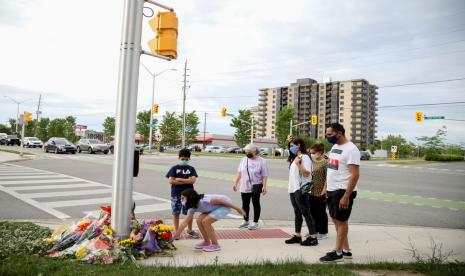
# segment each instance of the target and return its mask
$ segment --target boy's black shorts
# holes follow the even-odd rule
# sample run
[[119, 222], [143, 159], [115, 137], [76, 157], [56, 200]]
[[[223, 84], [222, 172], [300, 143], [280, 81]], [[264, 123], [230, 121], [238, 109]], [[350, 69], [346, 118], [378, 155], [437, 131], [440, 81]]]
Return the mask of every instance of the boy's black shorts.
[[349, 204], [348, 209], [339, 209], [339, 203], [346, 191], [345, 189], [338, 189], [340, 190], [330, 191], [327, 192], [328, 196], [328, 208], [331, 219], [332, 218], [336, 219], [340, 221], [346, 221], [349, 219], [351, 212], [353, 204], [354, 199], [356, 198], [357, 192], [355, 191], [354, 190], [349, 198]]

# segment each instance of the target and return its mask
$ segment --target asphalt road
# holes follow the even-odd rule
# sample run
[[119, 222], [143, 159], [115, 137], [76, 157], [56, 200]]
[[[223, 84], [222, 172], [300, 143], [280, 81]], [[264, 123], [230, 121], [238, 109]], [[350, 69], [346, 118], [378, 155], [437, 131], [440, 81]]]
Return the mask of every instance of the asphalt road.
[[[363, 161], [361, 167], [361, 177], [358, 185], [359, 193], [353, 209], [352, 222], [379, 224], [422, 226], [465, 229], [465, 162], [451, 163], [390, 163], [374, 161]], [[15, 162], [8, 166], [0, 164], [0, 218], [26, 219], [81, 218], [85, 212], [96, 210], [100, 205], [111, 202], [112, 155], [92, 155], [88, 154], [64, 155], [45, 154], [40, 149], [30, 149], [38, 158], [29, 161]], [[134, 182], [135, 199], [139, 217], [170, 217], [170, 208], [169, 204], [170, 188], [164, 175], [170, 167], [178, 161], [175, 155], [143, 155], [141, 161], [141, 172]], [[232, 180], [240, 159], [214, 157], [193, 157], [191, 163], [198, 171], [200, 176], [195, 188], [204, 193], [218, 193], [230, 195], [236, 203], [240, 205], [240, 195], [231, 191]], [[293, 220], [293, 214], [287, 191], [287, 182], [288, 164], [283, 160], [267, 160], [271, 175], [269, 193], [262, 197], [262, 219]]]

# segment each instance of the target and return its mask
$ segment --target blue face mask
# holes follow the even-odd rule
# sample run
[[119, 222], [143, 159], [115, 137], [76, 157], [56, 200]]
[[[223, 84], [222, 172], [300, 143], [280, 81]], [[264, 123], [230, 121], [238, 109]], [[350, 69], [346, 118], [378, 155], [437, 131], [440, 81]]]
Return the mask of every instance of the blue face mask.
[[189, 161], [180, 161], [180, 163], [178, 164], [183, 165], [188, 165], [189, 163]]
[[329, 143], [334, 144], [337, 142], [338, 138], [335, 136], [329, 136], [326, 138]]
[[293, 146], [289, 149], [292, 154], [296, 155], [298, 153], [299, 149], [299, 147], [295, 145]]

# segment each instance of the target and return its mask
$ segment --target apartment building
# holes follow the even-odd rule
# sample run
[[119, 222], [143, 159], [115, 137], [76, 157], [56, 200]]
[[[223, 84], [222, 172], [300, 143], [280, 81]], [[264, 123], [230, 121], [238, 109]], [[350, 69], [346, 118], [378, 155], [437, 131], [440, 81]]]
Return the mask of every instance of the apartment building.
[[277, 114], [283, 107], [290, 107], [295, 108], [297, 124], [309, 121], [312, 115], [318, 115], [318, 124], [314, 126], [309, 123], [301, 125], [293, 131], [297, 134], [305, 134], [315, 138], [324, 137], [326, 128], [331, 123], [338, 122], [345, 126], [346, 136], [359, 146], [366, 147], [374, 142], [376, 137], [377, 107], [377, 87], [364, 79], [358, 79], [343, 81], [318, 82], [306, 77], [286, 86], [271, 88], [264, 88], [259, 90], [258, 108], [254, 110], [258, 120], [257, 135], [261, 137], [276, 138], [275, 127]]

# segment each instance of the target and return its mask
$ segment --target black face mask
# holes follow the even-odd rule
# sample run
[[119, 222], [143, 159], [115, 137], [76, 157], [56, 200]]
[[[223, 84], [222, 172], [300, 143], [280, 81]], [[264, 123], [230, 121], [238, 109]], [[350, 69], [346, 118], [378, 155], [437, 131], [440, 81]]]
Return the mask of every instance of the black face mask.
[[248, 153], [247, 155], [246, 153], [247, 158], [252, 159], [254, 155], [252, 153]]

